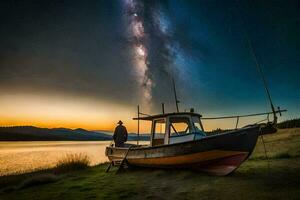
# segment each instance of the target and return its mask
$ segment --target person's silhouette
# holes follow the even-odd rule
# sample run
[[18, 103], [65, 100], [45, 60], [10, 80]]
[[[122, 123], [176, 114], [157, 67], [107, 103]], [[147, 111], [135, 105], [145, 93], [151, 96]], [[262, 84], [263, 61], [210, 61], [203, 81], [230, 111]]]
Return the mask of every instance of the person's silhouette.
[[120, 120], [119, 119], [118, 125], [115, 129], [113, 137], [115, 144], [116, 147], [123, 147], [125, 142], [127, 141], [128, 134], [127, 131], [126, 127], [122, 125], [124, 123]]

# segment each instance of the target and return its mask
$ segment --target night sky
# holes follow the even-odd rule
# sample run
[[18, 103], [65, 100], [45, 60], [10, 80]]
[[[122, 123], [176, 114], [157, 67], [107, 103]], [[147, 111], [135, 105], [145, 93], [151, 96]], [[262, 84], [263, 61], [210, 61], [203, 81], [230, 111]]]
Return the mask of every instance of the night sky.
[[142, 111], [153, 114], [160, 111], [160, 104], [164, 102], [169, 113], [175, 111], [171, 82], [171, 76], [175, 78], [180, 103], [179, 108], [183, 110], [193, 107], [204, 116], [230, 115], [270, 111], [270, 106], [246, 39], [248, 34], [265, 75], [275, 105], [288, 110], [280, 120], [300, 117], [300, 36], [300, 1], [292, 0], [241, 1], [237, 0], [153, 1], [128, 0], [102, 1], [46, 1], [0, 1], [0, 125], [33, 125], [47, 127], [80, 127], [90, 129], [111, 130], [117, 121], [122, 118], [132, 131], [135, 125], [130, 118], [135, 116], [136, 105], [142, 105]]

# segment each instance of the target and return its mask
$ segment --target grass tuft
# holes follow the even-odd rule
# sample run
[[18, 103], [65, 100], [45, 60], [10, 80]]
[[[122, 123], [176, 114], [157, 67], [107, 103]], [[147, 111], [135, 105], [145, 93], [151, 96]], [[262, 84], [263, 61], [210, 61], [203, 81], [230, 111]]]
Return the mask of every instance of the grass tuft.
[[90, 160], [88, 156], [84, 154], [80, 153], [78, 154], [69, 154], [65, 156], [65, 157], [58, 161], [54, 170], [55, 170], [56, 173], [62, 173], [69, 172], [75, 170], [79, 170], [88, 168], [90, 165]]

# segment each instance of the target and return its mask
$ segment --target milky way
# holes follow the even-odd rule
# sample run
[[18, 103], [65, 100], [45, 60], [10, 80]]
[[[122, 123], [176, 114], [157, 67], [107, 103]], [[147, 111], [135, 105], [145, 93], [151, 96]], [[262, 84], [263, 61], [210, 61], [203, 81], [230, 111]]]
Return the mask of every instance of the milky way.
[[176, 44], [171, 38], [170, 22], [162, 9], [163, 8], [162, 4], [153, 1], [149, 2], [145, 2], [137, 0], [124, 0], [123, 3], [124, 4], [125, 16], [127, 24], [127, 39], [130, 45], [132, 53], [132, 60], [136, 77], [141, 89], [141, 93], [142, 97], [141, 102], [143, 104], [151, 105], [152, 101], [152, 96], [153, 90], [156, 86], [157, 79], [162, 77], [157, 77], [157, 74], [163, 74], [168, 78], [173, 72], [171, 66], [173, 62], [176, 49]]

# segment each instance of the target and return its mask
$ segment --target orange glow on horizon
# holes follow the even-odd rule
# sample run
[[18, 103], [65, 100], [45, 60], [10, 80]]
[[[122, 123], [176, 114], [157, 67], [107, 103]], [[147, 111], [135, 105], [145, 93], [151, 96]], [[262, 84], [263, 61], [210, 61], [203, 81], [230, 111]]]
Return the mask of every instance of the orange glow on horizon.
[[[62, 95], [48, 95], [26, 94], [0, 94], [0, 101], [1, 110], [0, 117], [0, 126], [34, 126], [48, 128], [54, 128], [61, 127], [74, 129], [77, 128], [83, 128], [89, 130], [94, 130], [113, 131], [117, 124], [118, 120], [122, 120], [127, 128], [129, 132], [137, 132], [137, 121], [131, 119], [136, 116], [136, 107], [134, 106], [130, 107], [110, 102], [98, 101], [85, 98]], [[228, 129], [229, 128], [234, 128], [236, 119], [231, 119], [229, 120], [203, 120], [204, 127], [206, 131], [218, 128]], [[140, 121], [140, 133], [150, 133], [151, 123]], [[250, 118], [246, 119], [240, 119], [239, 127], [250, 123], [254, 123], [257, 119]]]
[[1, 113], [0, 114], [0, 126], [35, 126], [49, 128], [59, 127], [70, 128], [83, 128], [89, 130], [102, 130], [113, 131], [118, 120], [122, 120], [130, 132], [135, 131], [136, 129], [136, 123], [130, 119], [135, 115], [135, 106], [133, 109], [120, 105], [108, 102], [104, 102], [76, 97], [57, 96], [59, 95], [48, 96], [31, 94], [8, 94], [0, 96]]

